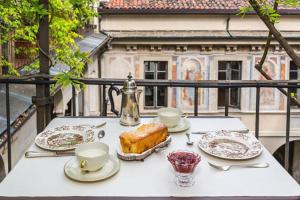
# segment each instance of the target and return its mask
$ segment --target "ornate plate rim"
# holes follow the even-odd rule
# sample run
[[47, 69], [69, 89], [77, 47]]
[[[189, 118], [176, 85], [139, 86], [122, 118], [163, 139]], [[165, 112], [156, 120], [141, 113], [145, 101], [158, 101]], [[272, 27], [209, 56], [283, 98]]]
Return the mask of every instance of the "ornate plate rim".
[[[227, 160], [248, 160], [253, 159], [261, 155], [263, 150], [263, 148], [261, 142], [255, 138], [255, 136], [250, 133], [244, 133], [228, 131], [214, 131], [216, 132], [211, 132], [203, 135], [201, 136], [197, 146], [204, 152], [208, 154], [209, 155], [219, 158]], [[250, 156], [243, 158], [231, 158], [224, 156], [217, 155], [210, 152], [208, 148], [205, 148], [201, 146], [201, 141], [206, 135], [211, 134], [214, 136], [218, 136], [219, 133], [226, 133], [244, 135], [250, 136], [248, 137], [252, 139], [251, 140], [256, 142], [259, 144], [259, 148], [260, 148], [258, 153], [252, 156]], [[243, 143], [247, 144], [247, 146], [251, 148], [251, 146], [248, 142], [244, 140]], [[232, 140], [237, 141], [236, 139], [232, 139]], [[230, 136], [233, 137], [235, 136]], [[227, 137], [229, 137], [228, 135]], [[239, 139], [241, 139], [240, 137]]]
[[57, 129], [65, 127], [78, 127], [86, 129], [85, 131], [89, 131], [88, 130], [92, 131], [93, 137], [92, 135], [92, 140], [91, 142], [95, 140], [94, 131], [92, 128], [86, 126], [74, 125], [62, 125], [57, 127], [46, 129], [40, 133], [36, 136], [34, 141], [36, 146], [37, 146], [42, 149], [50, 151], [67, 151], [74, 150], [76, 147], [76, 145], [72, 146], [73, 147], [57, 148], [51, 148], [43, 145], [38, 142], [38, 138], [39, 140], [42, 136], [42, 134], [48, 131], [54, 132], [63, 131], [67, 131], [65, 130], [54, 130]]

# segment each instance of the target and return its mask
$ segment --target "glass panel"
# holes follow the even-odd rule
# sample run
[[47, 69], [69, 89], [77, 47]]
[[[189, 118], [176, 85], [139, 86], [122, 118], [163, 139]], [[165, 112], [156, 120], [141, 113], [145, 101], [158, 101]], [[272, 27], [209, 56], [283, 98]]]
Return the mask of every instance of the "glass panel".
[[158, 72], [157, 75], [157, 79], [160, 80], [167, 79], [166, 74], [166, 72]]
[[223, 88], [219, 88], [218, 91], [218, 107], [224, 107], [225, 105], [225, 89]]
[[230, 62], [231, 68], [231, 69], [238, 70], [240, 70], [241, 62], [239, 61], [232, 61]]
[[165, 87], [157, 87], [157, 106], [167, 106], [167, 88]]
[[230, 106], [239, 107], [239, 97], [238, 99], [239, 95], [239, 89], [237, 88], [233, 88], [231, 89], [230, 90]]
[[293, 61], [290, 61], [290, 70], [296, 70], [297, 72], [298, 69], [296, 65]]
[[145, 72], [145, 79], [154, 79], [154, 72]]
[[231, 80], [240, 80], [240, 71], [238, 70], [232, 70], [231, 73]]
[[218, 80], [226, 80], [226, 72], [219, 72], [218, 75]]
[[[294, 62], [292, 61], [290, 61], [290, 66], [289, 79], [292, 80], [297, 80], [298, 78], [298, 69]], [[295, 96], [298, 100], [299, 102], [299, 96], [298, 98], [299, 92], [296, 88], [291, 88], [291, 93], [294, 93]], [[297, 106], [296, 102], [295, 104], [294, 102], [295, 101], [291, 101], [291, 106]]]
[[150, 71], [153, 71], [154, 73], [156, 66], [156, 62], [151, 61], [150, 64]]
[[225, 61], [219, 61], [218, 64], [218, 70], [220, 71], [222, 70], [226, 71], [226, 66], [227, 62]]
[[155, 70], [155, 65], [153, 65], [153, 62], [146, 61], [144, 62], [145, 70], [145, 71], [149, 71], [154, 72]]
[[166, 71], [167, 69], [167, 62], [165, 61], [161, 61], [157, 62], [157, 70], [160, 71]]
[[145, 86], [145, 106], [154, 106], [154, 87], [149, 86]]
[[[225, 61], [219, 61], [218, 64], [218, 71], [219, 69], [218, 76], [218, 80], [226, 80], [226, 66], [227, 62]], [[219, 88], [218, 91], [218, 107], [224, 107], [225, 105], [225, 89], [223, 88]]]
[[149, 62], [145, 61], [144, 63], [145, 71], [149, 71], [150, 70], [149, 66]]
[[289, 75], [289, 79], [292, 80], [297, 80], [298, 76], [298, 75], [297, 71], [290, 71]]
[[[292, 61], [290, 61], [290, 67], [289, 76], [289, 80], [297, 80], [298, 78], [298, 69], [294, 62]], [[291, 94], [292, 92], [299, 101], [299, 96], [298, 98], [299, 92], [296, 88], [291, 88]], [[291, 106], [297, 106], [296, 102], [295, 104], [294, 102], [295, 101], [291, 101]]]
[[298, 78], [298, 69], [294, 62], [292, 61], [290, 62], [290, 66], [289, 79], [292, 80], [297, 80]]

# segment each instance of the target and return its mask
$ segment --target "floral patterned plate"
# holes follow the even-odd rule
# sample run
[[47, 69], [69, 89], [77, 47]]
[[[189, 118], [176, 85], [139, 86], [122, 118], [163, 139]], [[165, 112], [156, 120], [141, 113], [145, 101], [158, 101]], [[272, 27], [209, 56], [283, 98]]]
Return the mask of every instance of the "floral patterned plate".
[[236, 160], [244, 160], [254, 158], [258, 156], [262, 153], [262, 146], [260, 142], [251, 134], [234, 132], [222, 131], [213, 132], [202, 135], [198, 145], [200, 149], [209, 154], [216, 157], [225, 159]]
[[36, 145], [41, 148], [52, 151], [64, 151], [71, 150], [75, 149], [76, 145], [86, 142], [92, 142], [95, 140], [94, 136], [94, 132], [90, 127], [82, 126], [70, 126], [64, 125], [66, 126], [57, 127], [53, 129], [46, 130], [41, 133], [36, 137], [35, 142]]

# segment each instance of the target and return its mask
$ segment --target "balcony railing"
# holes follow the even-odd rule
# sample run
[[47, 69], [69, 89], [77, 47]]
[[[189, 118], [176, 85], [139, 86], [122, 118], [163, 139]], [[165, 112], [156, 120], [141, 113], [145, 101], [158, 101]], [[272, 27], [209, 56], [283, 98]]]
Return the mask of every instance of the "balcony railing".
[[[136, 80], [137, 86], [157, 86], [181, 88], [185, 87], [194, 89], [195, 93], [194, 98], [194, 116], [198, 116], [198, 102], [199, 98], [198, 94], [198, 90], [202, 88], [225, 88], [225, 110], [224, 115], [229, 117], [229, 88], [256, 88], [255, 126], [255, 136], [259, 139], [260, 113], [260, 92], [261, 88], [270, 88], [285, 89], [287, 93], [286, 110], [286, 120], [285, 149], [285, 160], [284, 165], [287, 171], [289, 168], [289, 155], [290, 149], [289, 145], [290, 135], [290, 119], [291, 101], [295, 101], [294, 97], [291, 97], [291, 92], [293, 88], [300, 88], [300, 81], [281, 81], [283, 80], [274, 81], [269, 80], [263, 81], [264, 80], [257, 81], [253, 80], [229, 81], [205, 80], [198, 81], [168, 80]], [[9, 88], [9, 84], [25, 84], [46, 85], [48, 86], [57, 82], [50, 78], [52, 77], [39, 75], [40, 76], [34, 76], [19, 78], [4, 78], [0, 79], [0, 84], [6, 84], [6, 96], [7, 134], [7, 138], [6, 140], [8, 152], [8, 169], [11, 170], [11, 141], [10, 118], [10, 111]], [[124, 79], [119, 79], [92, 78], [88, 79], [75, 79], [87, 85], [97, 85], [102, 87], [102, 116], [107, 116], [107, 103], [106, 88], [114, 86], [119, 86], [123, 85]], [[73, 114], [76, 113], [75, 98], [75, 89], [73, 86], [72, 104]], [[43, 125], [37, 120], [37, 130], [43, 130]], [[50, 112], [52, 111], [45, 108], [43, 112]], [[47, 102], [47, 98], [42, 101]], [[49, 117], [51, 113], [46, 113]], [[35, 102], [37, 105], [40, 100]], [[48, 101], [49, 105], [52, 101]]]

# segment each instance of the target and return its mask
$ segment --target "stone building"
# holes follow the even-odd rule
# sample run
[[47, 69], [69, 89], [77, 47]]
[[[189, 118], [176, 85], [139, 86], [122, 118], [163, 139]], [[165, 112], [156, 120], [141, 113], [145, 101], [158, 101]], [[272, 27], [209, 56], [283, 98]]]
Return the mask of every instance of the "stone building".
[[[103, 55], [101, 61], [101, 77], [110, 78], [125, 78], [130, 71], [136, 79], [206, 80], [261, 80], [265, 78], [253, 67], [261, 59], [268, 34], [268, 30], [256, 15], [251, 14], [243, 18], [236, 15], [240, 7], [245, 5], [245, 1], [230, 0], [226, 1], [172, 1], [167, 0], [157, 1], [109, 0], [100, 4], [99, 12], [101, 16], [98, 27], [113, 38], [108, 50]], [[277, 89], [261, 89], [261, 100], [260, 131], [261, 139], [272, 153], [284, 143], [285, 129], [286, 98]], [[153, 114], [161, 106], [181, 107], [185, 112], [193, 113], [194, 89], [151, 87], [144, 87], [140, 105], [141, 113]], [[299, 79], [299, 71], [280, 45], [273, 40], [264, 67], [264, 71], [275, 80]], [[254, 89], [230, 89], [230, 116], [239, 117], [253, 132], [255, 123], [255, 98], [256, 94]], [[300, 9], [296, 8], [292, 9], [280, 8], [281, 20], [276, 26], [298, 53], [300, 49]], [[198, 106], [200, 115], [224, 115], [224, 89], [200, 89]], [[300, 125], [299, 108], [292, 106], [291, 135], [294, 139], [300, 136]]]

